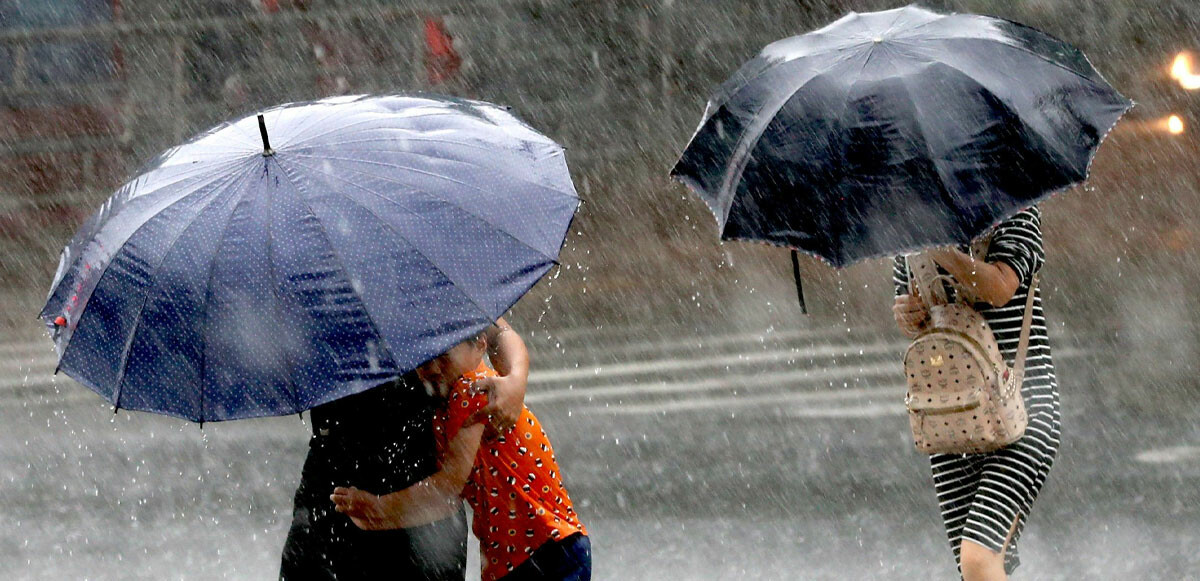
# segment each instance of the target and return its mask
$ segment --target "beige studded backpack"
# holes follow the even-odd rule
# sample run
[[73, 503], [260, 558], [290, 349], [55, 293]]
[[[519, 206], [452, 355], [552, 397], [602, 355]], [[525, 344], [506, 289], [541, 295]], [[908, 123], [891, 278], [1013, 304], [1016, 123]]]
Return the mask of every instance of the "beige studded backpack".
[[983, 316], [967, 303], [968, 289], [958, 288], [955, 303], [947, 300], [943, 279], [957, 285], [951, 276], [940, 275], [933, 260], [924, 253], [908, 257], [910, 285], [924, 299], [931, 319], [906, 350], [904, 361], [908, 390], [905, 400], [916, 448], [927, 454], [944, 453], [967, 454], [993, 451], [1019, 440], [1029, 421], [1021, 393], [1037, 278], [1030, 284], [1014, 366], [1010, 369], [1002, 356], [993, 333]]

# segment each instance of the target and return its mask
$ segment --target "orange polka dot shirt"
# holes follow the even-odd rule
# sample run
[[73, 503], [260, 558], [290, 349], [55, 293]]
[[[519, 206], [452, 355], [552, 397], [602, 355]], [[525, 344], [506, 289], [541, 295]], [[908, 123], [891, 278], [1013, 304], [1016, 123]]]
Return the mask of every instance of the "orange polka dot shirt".
[[[575, 533], [587, 534], [574, 510], [565, 488], [551, 445], [540, 423], [529, 409], [525, 407], [513, 429], [491, 440], [484, 438], [477, 453], [472, 471], [461, 495], [473, 509], [473, 531], [480, 542], [483, 581], [493, 581], [503, 577], [523, 562], [544, 543], [565, 538]], [[445, 405], [434, 418], [439, 456], [445, 453], [450, 442], [473, 413], [487, 404], [487, 394], [470, 395], [470, 384], [480, 378], [497, 374], [482, 363], [477, 370], [462, 377], [454, 386]]]

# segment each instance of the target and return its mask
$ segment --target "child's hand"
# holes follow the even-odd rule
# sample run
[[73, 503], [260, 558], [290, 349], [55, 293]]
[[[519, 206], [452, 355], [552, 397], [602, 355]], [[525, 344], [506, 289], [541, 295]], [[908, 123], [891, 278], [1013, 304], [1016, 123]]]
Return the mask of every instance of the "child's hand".
[[364, 530], [379, 530], [388, 528], [378, 496], [355, 488], [336, 487], [330, 497], [335, 505], [335, 511], [348, 515], [356, 526]]
[[505, 433], [515, 425], [524, 407], [525, 385], [514, 378], [501, 376], [480, 378], [473, 383], [471, 389], [473, 394], [487, 393], [488, 399], [488, 404], [475, 413], [468, 421], [467, 425], [480, 422], [488, 421], [491, 429], [487, 432]]

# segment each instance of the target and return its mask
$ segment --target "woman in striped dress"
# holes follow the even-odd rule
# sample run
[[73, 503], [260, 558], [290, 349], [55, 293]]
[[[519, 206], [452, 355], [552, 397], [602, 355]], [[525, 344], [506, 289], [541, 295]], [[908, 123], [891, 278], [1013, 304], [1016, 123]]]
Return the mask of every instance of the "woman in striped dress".
[[[932, 476], [944, 524], [960, 573], [965, 581], [1005, 580], [1019, 562], [1016, 543], [1033, 503], [1043, 485], [1059, 448], [1060, 422], [1059, 400], [1040, 294], [1036, 291], [1022, 393], [1030, 421], [1022, 438], [999, 451], [979, 454], [939, 454], [931, 456]], [[993, 331], [1006, 362], [1014, 362], [1029, 287], [1044, 262], [1039, 209], [1034, 206], [999, 224], [995, 229], [984, 261], [974, 259], [966, 248], [939, 250], [930, 253], [942, 273], [951, 275], [964, 286], [973, 287], [980, 301], [973, 306], [984, 316]], [[928, 321], [928, 313], [918, 297], [909, 295], [909, 272], [903, 257], [897, 257], [894, 263], [895, 302], [893, 309], [898, 326], [910, 337], [917, 335]]]

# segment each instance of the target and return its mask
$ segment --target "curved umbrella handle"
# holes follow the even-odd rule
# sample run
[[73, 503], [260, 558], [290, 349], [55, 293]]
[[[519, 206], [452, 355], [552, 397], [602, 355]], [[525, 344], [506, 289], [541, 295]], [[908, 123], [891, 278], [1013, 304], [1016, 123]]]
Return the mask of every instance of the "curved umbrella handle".
[[791, 249], [791, 255], [793, 272], [797, 293], [801, 313], [807, 315], [808, 313], [805, 302], [801, 280], [798, 253], [795, 249]]

